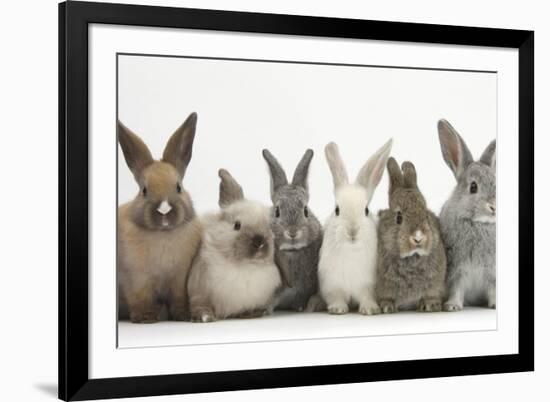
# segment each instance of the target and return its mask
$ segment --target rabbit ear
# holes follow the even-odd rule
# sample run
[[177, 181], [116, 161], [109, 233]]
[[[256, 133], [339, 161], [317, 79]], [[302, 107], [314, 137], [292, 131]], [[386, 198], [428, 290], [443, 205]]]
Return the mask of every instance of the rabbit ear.
[[219, 190], [219, 205], [222, 209], [226, 207], [237, 201], [244, 199], [244, 196], [242, 188], [226, 169], [221, 169], [217, 172], [221, 180]]
[[493, 169], [497, 168], [496, 167], [496, 140], [493, 140], [487, 147], [483, 153], [479, 161], [487, 165]]
[[375, 154], [371, 156], [359, 172], [356, 181], [356, 183], [366, 188], [368, 193], [369, 201], [372, 196], [382, 177], [392, 146], [393, 140], [389, 139]]
[[307, 192], [308, 188], [308, 184], [307, 181], [309, 169], [310, 164], [314, 154], [313, 150], [307, 149], [302, 158], [297, 166], [293, 177], [292, 184], [304, 188]]
[[146, 167], [153, 163], [153, 158], [148, 148], [144, 142], [121, 122], [117, 120], [117, 132], [118, 140], [120, 144], [127, 164], [136, 179], [139, 180], [139, 178]]
[[163, 161], [170, 163], [177, 169], [182, 178], [185, 174], [186, 169], [191, 159], [192, 153], [192, 148], [195, 135], [197, 120], [197, 113], [191, 113], [182, 125], [173, 133], [164, 150], [163, 157]]
[[448, 121], [441, 119], [438, 123], [438, 128], [440, 144], [443, 157], [446, 163], [451, 168], [457, 180], [473, 160], [471, 153], [463, 140], [456, 130], [452, 127]]
[[288, 184], [288, 181], [285, 173], [281, 166], [275, 157], [266, 149], [262, 150], [262, 154], [268, 165], [270, 171], [271, 195], [273, 201], [274, 195], [281, 186]]
[[328, 143], [325, 148], [325, 155], [330, 169], [333, 177], [334, 187], [337, 188], [341, 186], [349, 183], [348, 177], [345, 166], [340, 155], [338, 147], [334, 142]]
[[406, 162], [403, 162], [401, 168], [403, 173], [404, 185], [406, 188], [410, 188], [417, 189], [417, 177], [416, 170], [414, 164], [408, 161], [404, 161]]
[[399, 187], [403, 187], [404, 183], [404, 178], [402, 173], [394, 157], [390, 157], [387, 162], [387, 167], [390, 180], [389, 191], [390, 197], [394, 191]]

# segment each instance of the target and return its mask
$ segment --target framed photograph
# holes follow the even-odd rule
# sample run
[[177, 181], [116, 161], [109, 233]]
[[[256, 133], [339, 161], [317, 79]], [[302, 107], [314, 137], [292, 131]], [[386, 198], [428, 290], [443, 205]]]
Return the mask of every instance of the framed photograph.
[[59, 397], [65, 401], [527, 371], [534, 370], [534, 142], [534, 32], [528, 31], [69, 1], [59, 5]]

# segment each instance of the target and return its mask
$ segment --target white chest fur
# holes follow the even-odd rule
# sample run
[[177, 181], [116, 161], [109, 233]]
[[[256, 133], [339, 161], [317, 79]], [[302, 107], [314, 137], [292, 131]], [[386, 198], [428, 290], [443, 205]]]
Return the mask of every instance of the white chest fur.
[[351, 299], [357, 300], [367, 290], [371, 290], [374, 288], [376, 275], [376, 250], [377, 246], [376, 237], [372, 236], [369, 243], [352, 245], [344, 244], [340, 244], [333, 248], [329, 246], [321, 248], [321, 255], [319, 267], [319, 278], [321, 293], [326, 294], [335, 291], [345, 295], [348, 300]]
[[258, 263], [250, 262], [239, 264], [230, 263], [226, 261], [210, 261], [208, 268], [208, 280], [210, 297], [218, 317], [227, 317], [248, 310], [265, 308], [272, 298], [276, 290], [281, 284], [279, 272], [275, 264]]

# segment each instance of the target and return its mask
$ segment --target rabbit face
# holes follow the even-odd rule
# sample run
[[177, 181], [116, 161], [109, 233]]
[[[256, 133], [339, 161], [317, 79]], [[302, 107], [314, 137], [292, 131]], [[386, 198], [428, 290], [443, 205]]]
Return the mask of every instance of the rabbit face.
[[271, 183], [271, 197], [273, 204], [271, 211], [271, 228], [275, 236], [277, 246], [279, 250], [298, 250], [307, 246], [319, 236], [319, 223], [309, 210], [307, 205], [309, 199], [307, 178], [310, 164], [314, 154], [311, 149], [306, 150], [295, 170], [291, 183], [289, 183], [285, 172], [279, 162], [269, 150], [265, 149], [261, 152], [269, 168]]
[[479, 162], [472, 162], [458, 180], [454, 195], [457, 207], [457, 212], [461, 218], [463, 218], [478, 222], [491, 223], [495, 223], [496, 219], [496, 185], [495, 174], [491, 167]]
[[389, 196], [390, 216], [394, 222], [389, 225], [390, 229], [385, 233], [386, 239], [386, 244], [397, 245], [401, 259], [416, 256], [426, 256], [431, 253], [435, 234], [433, 229], [430, 225], [430, 214], [423, 196], [418, 187], [415, 165], [408, 161], [402, 163], [401, 169], [393, 157], [388, 160], [387, 166], [390, 179]]
[[228, 260], [239, 262], [252, 259], [257, 260], [266, 260], [272, 258], [273, 252], [273, 236], [269, 227], [269, 216], [268, 209], [262, 205], [255, 202], [243, 200], [232, 204], [221, 211], [217, 228], [208, 234], [209, 238], [208, 241], [212, 243], [218, 251], [224, 255]]
[[457, 184], [449, 201], [453, 214], [458, 218], [478, 222], [495, 224], [496, 218], [496, 140], [491, 141], [478, 161], [474, 161], [471, 153], [463, 139], [448, 121], [442, 119], [438, 123], [438, 129], [442, 155], [446, 163], [454, 174], [457, 181]]
[[366, 227], [365, 222], [370, 219], [370, 212], [368, 208], [368, 201], [367, 192], [365, 188], [359, 186], [349, 185], [344, 185], [336, 191], [336, 205], [332, 215], [337, 224], [336, 228], [340, 238], [344, 239], [348, 242], [354, 244], [358, 243], [363, 239], [366, 234], [360, 229]]
[[270, 229], [269, 212], [268, 208], [259, 203], [245, 199], [242, 188], [226, 169], [220, 169], [218, 173], [220, 178], [220, 192], [219, 203], [221, 210], [219, 217], [219, 224], [208, 235], [208, 240], [226, 259], [238, 262], [245, 260], [273, 260], [273, 235]]
[[418, 191], [410, 189], [396, 189], [392, 195], [390, 203], [390, 209], [393, 215], [395, 231], [391, 234], [394, 238], [394, 244], [398, 244], [399, 253], [401, 258], [407, 258], [415, 255], [420, 256], [425, 256], [431, 253], [433, 241], [433, 235], [432, 230], [429, 224], [429, 216], [424, 198]]
[[117, 135], [126, 161], [140, 189], [138, 194], [132, 203], [131, 213], [132, 219], [136, 224], [151, 230], [170, 230], [183, 223], [191, 220], [195, 215], [190, 196], [183, 188], [182, 181], [191, 158], [197, 120], [197, 113], [191, 113], [184, 123], [172, 134], [164, 150], [161, 161], [154, 160], [149, 149], [141, 138], [119, 121], [117, 125]]
[[140, 191], [135, 200], [134, 215], [134, 219], [143, 226], [149, 229], [156, 230], [170, 230], [184, 222], [189, 221], [195, 216], [190, 197], [184, 189], [177, 171], [172, 165], [162, 162], [156, 162], [145, 168], [139, 181]]
[[271, 211], [271, 228], [274, 234], [279, 250], [298, 250], [308, 245], [311, 237], [309, 221], [311, 214], [307, 205], [307, 195], [304, 188], [296, 186], [289, 186], [283, 190], [279, 191], [277, 199]]

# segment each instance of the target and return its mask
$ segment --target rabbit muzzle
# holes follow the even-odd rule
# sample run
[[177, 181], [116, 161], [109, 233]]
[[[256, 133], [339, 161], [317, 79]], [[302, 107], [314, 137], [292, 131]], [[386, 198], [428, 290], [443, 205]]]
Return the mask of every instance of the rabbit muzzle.
[[250, 240], [250, 256], [254, 258], [263, 258], [267, 255], [269, 251], [269, 247], [268, 242], [265, 236], [260, 234], [255, 234]]
[[482, 223], [491, 223], [489, 224], [495, 223], [496, 219], [496, 205], [495, 201], [487, 201], [482, 211], [482, 213], [480, 213], [475, 217], [474, 221]]
[[155, 214], [156, 216], [155, 220], [160, 229], [165, 230], [170, 229], [174, 224], [175, 217], [176, 213], [175, 209], [167, 200], [163, 200], [157, 207], [155, 210]]
[[264, 237], [260, 235], [255, 235], [252, 239], [252, 243], [253, 247], [259, 250], [266, 246], [266, 242]]
[[294, 229], [296, 230], [290, 229], [292, 230], [286, 230], [283, 232], [284, 240], [279, 247], [280, 250], [289, 251], [298, 250], [306, 246], [306, 242], [302, 240], [304, 236], [303, 230], [299, 229]]
[[430, 251], [430, 245], [429, 236], [424, 230], [418, 229], [413, 232], [407, 236], [406, 240], [401, 248], [401, 252], [400, 254], [401, 258], [407, 258], [415, 255], [420, 256], [424, 256], [429, 255]]
[[351, 243], [355, 243], [358, 237], [359, 228], [357, 227], [353, 227], [348, 229], [347, 228], [346, 234], [348, 239]]

